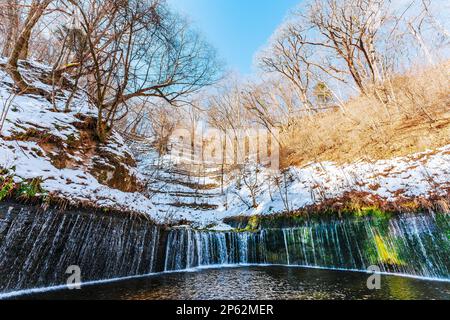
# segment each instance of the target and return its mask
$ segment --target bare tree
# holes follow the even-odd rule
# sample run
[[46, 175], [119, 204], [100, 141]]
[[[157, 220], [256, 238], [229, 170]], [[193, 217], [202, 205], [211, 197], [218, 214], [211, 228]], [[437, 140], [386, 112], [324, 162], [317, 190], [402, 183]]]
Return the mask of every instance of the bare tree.
[[46, 93], [41, 89], [36, 88], [26, 83], [18, 69], [18, 61], [27, 57], [30, 38], [34, 27], [42, 16], [47, 8], [53, 0], [33, 0], [29, 6], [28, 13], [23, 26], [12, 47], [6, 67], [6, 69], [11, 76], [21, 93], [36, 93], [41, 94]]
[[291, 174], [288, 169], [276, 174], [273, 178], [274, 178], [274, 182], [279, 192], [280, 198], [282, 201], [286, 213], [291, 213], [292, 211], [291, 200], [289, 197], [289, 187], [291, 183], [293, 178]]
[[249, 119], [258, 126], [266, 129], [275, 139], [274, 129], [284, 129], [293, 124], [292, 120], [300, 115], [309, 113], [310, 109], [305, 109], [304, 105], [298, 95], [294, 85], [289, 80], [277, 77], [276, 79], [267, 79], [260, 83], [249, 84], [243, 88], [241, 93], [243, 102], [243, 106], [249, 113]]
[[3, 128], [5, 122], [10, 109], [13, 103], [16, 96], [16, 94], [15, 93], [11, 93], [6, 97], [4, 97], [0, 96], [0, 101], [3, 106], [0, 114], [0, 136], [1, 136]]
[[10, 55], [12, 47], [14, 43], [18, 36], [19, 29], [20, 23], [20, 7], [19, 0], [12, 0], [0, 5], [1, 18], [3, 22], [2, 25], [2, 30], [5, 35], [2, 52], [2, 55], [6, 57]]
[[[414, 11], [415, 12], [406, 19], [406, 23], [408, 31], [412, 35], [420, 50], [424, 55], [428, 63], [434, 65], [439, 59], [439, 49], [443, 48], [445, 50], [450, 43], [450, 31], [447, 30], [444, 24], [439, 21], [436, 10], [440, 9], [445, 12], [445, 10], [439, 6], [439, 2], [432, 3], [430, 0], [421, 0]], [[436, 4], [433, 8], [432, 4]]]
[[173, 105], [186, 96], [213, 82], [218, 70], [215, 59], [215, 53], [201, 38], [198, 34], [189, 29], [188, 24], [181, 18], [171, 12], [158, 0], [148, 2], [140, 0], [119, 2], [110, 0], [91, 0], [89, 5], [83, 4], [70, 0], [78, 11], [82, 28], [87, 37], [90, 64], [89, 91], [91, 99], [98, 108], [97, 135], [101, 142], [105, 140], [115, 121], [126, 115], [130, 100], [140, 97], [160, 98]]
[[131, 129], [132, 134], [136, 134], [139, 127], [144, 128], [148, 128], [147, 136], [151, 136], [154, 142], [154, 146], [160, 155], [165, 155], [168, 151], [170, 139], [174, 131], [181, 120], [181, 116], [179, 112], [174, 112], [173, 107], [169, 104], [161, 100], [158, 104], [147, 104], [143, 109], [139, 109], [139, 112], [136, 116]]
[[305, 43], [304, 33], [299, 25], [289, 24], [281, 29], [268, 50], [260, 58], [259, 64], [265, 71], [277, 73], [289, 80], [293, 85], [297, 92], [301, 102], [307, 110], [312, 110], [312, 105], [309, 94], [313, 78], [312, 69], [313, 65], [310, 60], [312, 53], [310, 49]]
[[251, 206], [247, 204], [250, 208], [257, 208], [258, 206], [257, 198], [261, 185], [260, 177], [259, 176], [260, 170], [256, 164], [250, 163], [246, 161], [243, 164], [241, 168], [241, 175], [243, 183], [246, 188], [249, 192], [251, 200]]
[[422, 8], [425, 15], [429, 21], [429, 24], [434, 27], [434, 29], [441, 33], [442, 33], [443, 37], [445, 39], [447, 46], [450, 39], [450, 32], [446, 26], [437, 19], [434, 12], [432, 11], [431, 6], [431, 0], [422, 0], [421, 3]]
[[[314, 0], [308, 8], [307, 19], [312, 28], [322, 36], [319, 41], [305, 41], [306, 44], [331, 50], [337, 57], [343, 61], [346, 68], [356, 86], [361, 93], [366, 94], [370, 92], [369, 85], [379, 85], [384, 79], [385, 71], [382, 62], [382, 55], [378, 46], [380, 31], [389, 18], [389, 3], [382, 0], [328, 0], [322, 1]], [[339, 68], [335, 66], [334, 72]]]

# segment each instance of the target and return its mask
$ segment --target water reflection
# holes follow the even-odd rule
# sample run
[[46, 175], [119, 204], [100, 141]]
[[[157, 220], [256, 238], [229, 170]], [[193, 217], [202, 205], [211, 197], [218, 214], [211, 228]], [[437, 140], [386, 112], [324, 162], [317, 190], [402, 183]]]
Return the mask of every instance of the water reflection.
[[233, 300], [248, 299], [292, 299], [299, 300], [322, 299], [450, 299], [450, 283], [429, 281], [395, 276], [382, 276], [381, 290], [369, 290], [366, 285], [368, 275], [363, 273], [286, 267], [244, 267], [240, 268], [206, 269], [195, 272], [168, 273], [148, 277], [105, 284], [85, 286], [80, 290], [68, 291], [70, 290], [57, 291], [20, 297], [30, 299], [113, 299], [136, 300], [175, 299], [229, 299]]

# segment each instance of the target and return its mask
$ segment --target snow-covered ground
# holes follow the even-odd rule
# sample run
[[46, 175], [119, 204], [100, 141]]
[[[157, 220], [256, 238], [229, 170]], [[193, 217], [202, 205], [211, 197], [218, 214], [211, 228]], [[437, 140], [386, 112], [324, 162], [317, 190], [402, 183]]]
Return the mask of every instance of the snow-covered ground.
[[[249, 189], [236, 172], [229, 172], [225, 175], [223, 187], [219, 168], [210, 167], [202, 168], [186, 159], [182, 159], [172, 155], [160, 157], [151, 151], [140, 155], [137, 168], [122, 164], [130, 172], [141, 180], [150, 179], [149, 192], [123, 192], [100, 183], [87, 169], [90, 165], [86, 150], [67, 155], [71, 164], [61, 169], [54, 166], [52, 149], [45, 149], [37, 142], [16, 138], [32, 129], [59, 139], [65, 144], [78, 139], [80, 134], [76, 124], [80, 122], [80, 115], [95, 116], [95, 110], [91, 108], [82, 94], [77, 96], [69, 113], [57, 112], [52, 104], [44, 98], [36, 96], [13, 96], [12, 91], [12, 81], [6, 73], [0, 70], [0, 111], [9, 105], [9, 110], [0, 137], [0, 168], [13, 169], [16, 181], [38, 178], [43, 178], [42, 187], [48, 192], [70, 200], [75, 203], [85, 201], [98, 206], [144, 213], [157, 222], [163, 223], [180, 221], [200, 227], [208, 227], [218, 230], [230, 228], [222, 223], [223, 218], [240, 215], [271, 214], [299, 208], [342, 196], [345, 192], [356, 191], [367, 192], [393, 202], [398, 197], [426, 196], [448, 192], [450, 185], [450, 144], [441, 148], [394, 159], [371, 162], [360, 162], [344, 165], [338, 165], [328, 162], [310, 164], [301, 168], [291, 168], [284, 175], [261, 167], [257, 176], [250, 173], [246, 180], [259, 186], [255, 189], [257, 207], [253, 208]], [[108, 145], [101, 147], [108, 152], [120, 156], [130, 153], [121, 136], [115, 132]], [[37, 80], [38, 74], [25, 70], [27, 80], [50, 91], [48, 86]], [[63, 111], [68, 92], [63, 91], [56, 102], [56, 109]], [[39, 72], [49, 68], [37, 64], [33, 67]]]
[[[84, 157], [88, 150], [80, 150], [73, 154], [67, 153], [71, 166], [59, 170], [52, 162], [52, 157], [57, 157], [58, 153], [52, 154], [52, 150], [45, 150], [36, 141], [22, 141], [16, 137], [27, 134], [30, 129], [37, 130], [44, 135], [54, 138], [61, 139], [63, 145], [80, 138], [80, 132], [75, 125], [80, 122], [80, 115], [89, 116], [95, 116], [95, 111], [87, 102], [83, 94], [79, 94], [73, 102], [70, 112], [56, 112], [52, 103], [42, 97], [27, 95], [14, 95], [11, 89], [12, 79], [0, 68], [0, 111], [9, 108], [4, 125], [0, 133], [0, 168], [10, 169], [14, 167], [15, 182], [20, 182], [27, 179], [42, 178], [43, 182], [41, 186], [49, 193], [68, 199], [74, 203], [85, 202], [101, 207], [134, 211], [148, 214], [154, 212], [152, 202], [140, 192], [128, 193], [101, 184], [87, 169], [92, 163], [87, 163]], [[48, 86], [36, 79], [41, 71], [51, 71], [48, 67], [33, 62], [33, 69], [35, 73], [27, 69], [22, 71], [28, 81], [39, 87], [50, 90]], [[105, 151], [121, 155], [129, 151], [120, 135], [114, 133], [112, 138], [108, 145], [102, 147]], [[64, 90], [56, 101], [56, 109], [64, 110], [65, 102], [69, 94]], [[122, 164], [129, 172], [139, 175], [135, 168]], [[160, 218], [155, 216], [156, 221]]]
[[[149, 155], [141, 161], [141, 171], [158, 175], [151, 187], [158, 190], [152, 199], [159, 211], [172, 212], [173, 217], [190, 221], [199, 226], [205, 226], [217, 224], [225, 218], [242, 215], [263, 215], [277, 213], [300, 208], [327, 200], [342, 197], [346, 192], [359, 191], [378, 196], [388, 201], [396, 201], [399, 197], [410, 198], [420, 196], [445, 195], [450, 187], [450, 144], [442, 148], [410, 155], [410, 156], [378, 161], [371, 163], [361, 161], [356, 163], [345, 165], [337, 165], [331, 162], [313, 163], [301, 168], [290, 168], [284, 175], [261, 167], [257, 176], [253, 174], [247, 177], [250, 185], [254, 183], [259, 186], [255, 189], [257, 208], [252, 207], [250, 190], [243, 182], [237, 183], [236, 174], [228, 173], [225, 179], [226, 183], [222, 191], [218, 174], [210, 174], [206, 169], [206, 174], [198, 175], [193, 172], [188, 176], [172, 169], [178, 165], [169, 164], [179, 161], [172, 156], [166, 156], [156, 162], [165, 164], [170, 168], [161, 169], [158, 173], [147, 164], [155, 162], [155, 156]], [[205, 190], [197, 188], [196, 184], [211, 186]], [[202, 208], [202, 203], [206, 203], [215, 208]], [[189, 182], [193, 186], [187, 186], [179, 181]], [[195, 204], [200, 208], [192, 208]]]

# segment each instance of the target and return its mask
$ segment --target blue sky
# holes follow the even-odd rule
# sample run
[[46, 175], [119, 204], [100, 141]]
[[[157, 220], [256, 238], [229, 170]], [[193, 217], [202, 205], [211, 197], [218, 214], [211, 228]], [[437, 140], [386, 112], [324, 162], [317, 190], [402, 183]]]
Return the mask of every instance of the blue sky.
[[169, 4], [179, 12], [189, 17], [195, 27], [201, 31], [209, 42], [217, 49], [219, 55], [231, 70], [239, 72], [244, 75], [251, 74], [254, 54], [264, 45], [291, 8], [300, 2], [299, 0], [168, 0]]

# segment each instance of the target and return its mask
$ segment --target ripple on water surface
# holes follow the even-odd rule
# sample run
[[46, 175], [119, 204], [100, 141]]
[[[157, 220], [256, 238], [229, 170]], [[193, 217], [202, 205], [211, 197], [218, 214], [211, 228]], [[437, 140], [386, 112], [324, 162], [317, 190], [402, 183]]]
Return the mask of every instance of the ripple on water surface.
[[194, 272], [185, 272], [169, 273], [108, 283], [83, 286], [81, 290], [63, 290], [46, 292], [38, 294], [18, 297], [29, 299], [121, 299], [128, 300], [132, 299], [143, 300], [170, 299], [229, 299], [233, 300], [244, 299], [293, 299], [297, 300], [320, 299], [450, 299], [450, 283], [386, 275], [381, 276], [381, 290], [367, 290], [367, 282], [368, 274], [355, 272], [287, 267], [277, 267], [249, 267], [235, 268], [205, 269]]

